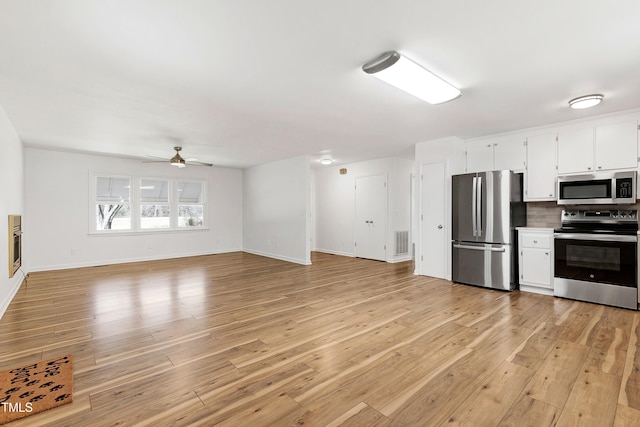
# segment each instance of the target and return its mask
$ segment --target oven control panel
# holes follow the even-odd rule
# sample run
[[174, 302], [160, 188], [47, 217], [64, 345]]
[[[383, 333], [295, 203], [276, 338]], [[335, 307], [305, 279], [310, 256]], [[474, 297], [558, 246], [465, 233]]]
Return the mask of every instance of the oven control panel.
[[563, 210], [561, 217], [562, 222], [601, 222], [630, 223], [638, 223], [638, 214], [637, 210]]

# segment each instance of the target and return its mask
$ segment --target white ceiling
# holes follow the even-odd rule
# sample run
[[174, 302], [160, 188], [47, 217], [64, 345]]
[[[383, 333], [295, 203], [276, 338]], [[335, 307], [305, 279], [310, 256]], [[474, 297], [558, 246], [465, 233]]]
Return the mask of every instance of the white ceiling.
[[[315, 160], [326, 155], [341, 163], [412, 153], [415, 143], [453, 135], [466, 139], [640, 107], [640, 0], [561, 0], [516, 1], [496, 0], [327, 0], [321, 1], [281, 0], [0, 0], [0, 103], [26, 145], [131, 156], [173, 156], [173, 145], [183, 145], [183, 155], [222, 166], [243, 167], [300, 155], [310, 155]], [[361, 72], [361, 65], [386, 50], [399, 51], [462, 89], [462, 97], [442, 105], [428, 105]], [[575, 111], [567, 107], [568, 99], [590, 93], [604, 93], [606, 101], [591, 110]]]

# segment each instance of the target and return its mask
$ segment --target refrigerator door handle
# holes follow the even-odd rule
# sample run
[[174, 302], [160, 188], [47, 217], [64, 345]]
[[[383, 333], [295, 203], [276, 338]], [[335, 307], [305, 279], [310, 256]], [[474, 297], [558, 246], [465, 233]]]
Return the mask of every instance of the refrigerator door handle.
[[475, 206], [477, 218], [476, 219], [476, 224], [477, 236], [481, 237], [482, 233], [482, 196], [483, 198], [482, 189], [482, 177], [477, 177], [476, 189], [477, 193], [476, 200], [476, 206]]
[[491, 247], [479, 246], [474, 246], [458, 244], [453, 244], [454, 249], [455, 248], [462, 249], [467, 249], [484, 251], [499, 252], [505, 252], [506, 250], [504, 247], [500, 248]]
[[474, 237], [478, 236], [477, 227], [477, 177], [474, 176], [472, 182], [472, 213], [471, 211], [472, 217], [472, 229]]

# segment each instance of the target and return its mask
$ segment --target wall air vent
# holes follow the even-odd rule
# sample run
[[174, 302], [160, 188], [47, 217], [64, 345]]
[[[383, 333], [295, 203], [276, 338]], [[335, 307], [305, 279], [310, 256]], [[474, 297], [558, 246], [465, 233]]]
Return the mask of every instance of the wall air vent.
[[395, 231], [395, 256], [402, 255], [409, 255], [409, 231]]

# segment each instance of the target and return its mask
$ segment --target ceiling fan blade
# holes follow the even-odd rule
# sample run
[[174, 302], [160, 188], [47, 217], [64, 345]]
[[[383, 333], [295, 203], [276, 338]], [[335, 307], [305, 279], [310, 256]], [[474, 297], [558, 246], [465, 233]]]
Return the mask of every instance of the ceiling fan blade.
[[174, 147], [174, 150], [176, 150], [176, 154], [171, 158], [165, 158], [154, 156], [149, 155], [145, 156], [148, 160], [142, 160], [143, 163], [162, 163], [166, 162], [170, 163], [174, 162], [182, 164], [178, 167], [184, 167], [185, 163], [186, 164], [197, 166], [207, 166], [211, 167], [214, 164], [199, 161], [195, 158], [184, 158], [180, 155], [181, 147]]
[[214, 164], [204, 162], [194, 161], [188, 161], [187, 159], [186, 163], [190, 165], [203, 166], [207, 166], [212, 167], [213, 165]]

